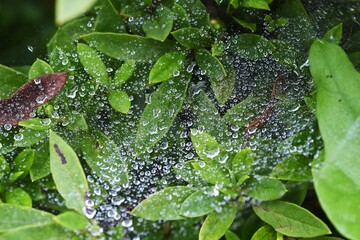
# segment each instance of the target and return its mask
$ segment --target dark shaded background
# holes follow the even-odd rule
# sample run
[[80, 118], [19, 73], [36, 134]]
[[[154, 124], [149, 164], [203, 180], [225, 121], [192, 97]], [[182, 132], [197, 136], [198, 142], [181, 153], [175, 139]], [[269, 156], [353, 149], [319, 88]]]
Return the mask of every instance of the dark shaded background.
[[54, 10], [55, 0], [0, 0], [0, 64], [11, 66], [31, 65], [37, 58], [44, 58], [46, 53], [46, 45], [57, 29], [54, 22]]

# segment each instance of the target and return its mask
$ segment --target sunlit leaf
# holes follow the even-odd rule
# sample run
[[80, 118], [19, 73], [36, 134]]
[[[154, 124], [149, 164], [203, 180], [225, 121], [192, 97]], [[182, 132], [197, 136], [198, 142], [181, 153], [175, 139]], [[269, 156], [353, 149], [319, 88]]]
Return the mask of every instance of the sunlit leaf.
[[277, 240], [277, 234], [272, 227], [271, 227], [267, 225], [258, 229], [252, 237], [251, 240]]
[[125, 114], [129, 111], [131, 104], [129, 97], [126, 92], [117, 90], [113, 90], [115, 91], [111, 91], [108, 95], [108, 100], [111, 106], [117, 111]]
[[323, 40], [334, 43], [335, 44], [340, 44], [342, 37], [343, 28], [342, 23], [340, 23], [332, 28], [328, 31], [326, 33], [324, 37], [323, 36]]
[[29, 71], [29, 79], [32, 79], [45, 74], [48, 73], [53, 73], [53, 70], [50, 65], [46, 62], [40, 59], [37, 59], [32, 65]]
[[77, 1], [67, 0], [58, 0], [56, 1], [55, 14], [55, 20], [57, 25], [61, 25], [70, 20], [74, 18], [78, 17], [83, 14], [88, 10], [95, 4], [96, 0]]
[[257, 206], [253, 206], [253, 209], [258, 216], [265, 222], [272, 226], [276, 231], [281, 233], [290, 237], [304, 237], [308, 238], [313, 237], [330, 234], [331, 232], [327, 226], [318, 218], [307, 210], [297, 205], [291, 203], [280, 201], [273, 201], [269, 202], [262, 202]]
[[240, 6], [242, 6], [257, 9], [270, 10], [268, 3], [268, 0], [240, 0], [239, 3]]
[[240, 238], [233, 232], [229, 230], [227, 230], [225, 234], [225, 239], [228, 240], [240, 240]]
[[185, 56], [186, 58], [185, 52], [175, 51], [167, 53], [159, 58], [153, 66], [150, 72], [149, 78], [149, 82], [151, 83], [155, 83], [162, 82], [174, 77], [175, 76], [180, 74], [180, 70], [184, 64], [185, 62]]
[[208, 215], [203, 224], [200, 230], [199, 236], [199, 240], [217, 240], [221, 238], [226, 232], [231, 225], [235, 218], [236, 211], [236, 206], [230, 205], [232, 204], [228, 204], [222, 207], [222, 211], [218, 212], [215, 211]]
[[356, 239], [360, 237], [360, 230], [357, 224], [360, 220], [360, 205], [357, 203], [360, 196], [360, 192], [355, 190], [360, 188], [359, 172], [359, 168], [357, 167], [360, 163], [360, 148], [358, 148], [360, 141], [360, 99], [358, 95], [360, 91], [360, 75], [355, 69], [347, 57], [345, 52], [337, 45], [328, 42], [317, 40], [312, 45], [310, 51], [310, 69], [317, 88], [317, 93], [316, 114], [325, 149], [325, 159], [320, 169], [314, 171], [313, 175], [316, 191], [323, 209], [329, 218], [339, 231], [345, 236], [352, 239]]
[[85, 230], [87, 225], [89, 224], [89, 221], [85, 216], [75, 212], [69, 211], [68, 211], [58, 215], [53, 218], [54, 221], [67, 229], [72, 230]]
[[132, 210], [131, 214], [135, 216], [143, 218], [149, 220], [175, 220], [184, 218], [179, 215], [181, 206], [184, 201], [194, 190], [191, 188], [183, 186], [177, 186], [175, 187], [169, 187], [155, 193], [151, 195], [146, 199], [144, 200]]
[[56, 185], [58, 191], [66, 201], [66, 205], [67, 207], [75, 210], [80, 213], [83, 213], [84, 208], [86, 207], [85, 202], [85, 198], [87, 193], [89, 189], [88, 184], [81, 165], [79, 160], [76, 154], [72, 148], [59, 136], [52, 131], [50, 131], [49, 150], [50, 148], [50, 164], [52, 176]]
[[51, 119], [46, 119], [34, 118], [30, 118], [32, 119], [24, 120], [19, 122], [19, 126], [22, 126], [30, 129], [44, 131], [42, 130], [46, 130], [50, 128], [51, 128], [52, 124]]

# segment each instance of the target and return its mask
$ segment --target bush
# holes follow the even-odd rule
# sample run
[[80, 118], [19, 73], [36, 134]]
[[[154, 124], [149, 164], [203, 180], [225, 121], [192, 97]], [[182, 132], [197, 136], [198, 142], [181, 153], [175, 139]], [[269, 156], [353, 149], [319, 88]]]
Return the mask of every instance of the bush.
[[71, 20], [82, 8], [58, 0], [57, 22], [64, 25], [58, 29], [47, 45], [47, 58], [37, 60], [29, 67], [8, 67], [0, 65], [1, 82], [0, 121], [3, 126], [0, 131], [0, 198], [0, 236], [4, 239], [199, 239], [338, 239], [343, 236], [352, 239], [360, 238], [359, 180], [357, 167], [359, 163], [360, 75], [355, 69], [359, 61], [359, 22], [359, 4], [355, 1], [247, 0], [202, 1], [198, 0], [164, 1], [117, 1], [103, 0], [86, 2], [87, 14]]

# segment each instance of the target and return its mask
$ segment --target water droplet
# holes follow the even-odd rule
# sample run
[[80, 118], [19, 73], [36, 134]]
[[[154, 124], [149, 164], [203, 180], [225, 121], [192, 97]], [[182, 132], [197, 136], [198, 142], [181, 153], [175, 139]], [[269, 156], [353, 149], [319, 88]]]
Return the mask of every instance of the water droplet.
[[33, 53], [34, 51], [34, 47], [30, 45], [28, 45], [27, 48], [29, 51]]

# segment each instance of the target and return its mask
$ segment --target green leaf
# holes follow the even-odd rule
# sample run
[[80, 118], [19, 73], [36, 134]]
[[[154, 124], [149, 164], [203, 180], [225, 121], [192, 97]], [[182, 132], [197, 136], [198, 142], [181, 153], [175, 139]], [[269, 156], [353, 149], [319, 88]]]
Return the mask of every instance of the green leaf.
[[36, 150], [34, 159], [33, 164], [30, 170], [30, 175], [31, 179], [33, 182], [37, 180], [45, 177], [51, 173], [50, 171], [49, 150], [49, 145], [48, 141], [44, 141], [46, 142], [40, 144], [37, 148]]
[[0, 98], [7, 98], [11, 97], [12, 93], [14, 92], [24, 84], [28, 80], [28, 76], [20, 72], [0, 64], [0, 82], [1, 86], [0, 91]]
[[246, 186], [244, 190], [245, 194], [253, 198], [264, 201], [276, 200], [283, 196], [287, 190], [286, 189], [284, 185], [279, 180], [270, 178], [265, 176], [255, 176], [246, 181]]
[[252, 164], [254, 160], [254, 157], [250, 148], [245, 148], [247, 149], [243, 149], [234, 156], [232, 160], [232, 171], [238, 182], [239, 185], [239, 183], [241, 184], [242, 182], [238, 180], [242, 180], [244, 176], [247, 176], [251, 174], [253, 168]]
[[87, 135], [83, 134], [78, 136], [77, 140], [81, 143], [80, 148], [82, 152], [84, 158], [86, 162], [89, 166], [96, 174], [98, 176], [106, 180], [107, 181], [117, 179], [117, 184], [122, 185], [128, 182], [127, 168], [124, 162], [118, 160], [122, 158], [119, 152], [117, 145], [102, 133], [98, 131], [92, 129]]
[[23, 151], [18, 154], [14, 160], [13, 168], [13, 172], [18, 172], [22, 171], [24, 173], [18, 178], [21, 179], [22, 179], [27, 176], [27, 175], [30, 170], [31, 166], [32, 166], [35, 155], [35, 151], [32, 149], [24, 149]]
[[182, 45], [189, 49], [196, 49], [208, 47], [212, 44], [213, 40], [209, 34], [207, 30], [202, 29], [194, 27], [185, 27], [187, 28], [182, 28], [172, 32], [171, 33], [176, 40]]
[[110, 0], [105, 0], [103, 4], [100, 9], [96, 19], [95, 27], [95, 31], [100, 32], [125, 32], [126, 30], [125, 24], [124, 17], [119, 14], [115, 8]]
[[147, 148], [150, 148], [158, 142], [168, 131], [182, 106], [187, 90], [188, 83], [190, 79], [190, 74], [181, 75], [163, 83], [161, 85], [151, 96], [151, 102], [146, 107], [141, 117], [135, 141], [135, 147], [138, 154]]
[[132, 210], [131, 214], [135, 216], [154, 221], [159, 220], [176, 220], [184, 218], [179, 215], [181, 206], [184, 201], [194, 190], [188, 187], [182, 186], [177, 186], [173, 187], [168, 187], [151, 195], [146, 199], [144, 200]]
[[3, 232], [27, 226], [29, 225], [34, 226], [39, 226], [52, 223], [53, 215], [47, 212], [38, 210], [30, 207], [10, 205], [11, 204], [0, 204], [0, 232]]
[[220, 146], [218, 143], [215, 138], [205, 132], [197, 130], [198, 129], [191, 129], [191, 139], [194, 147], [199, 157], [202, 159], [206, 162], [210, 162], [214, 160], [220, 153]]
[[267, 225], [258, 229], [252, 237], [251, 240], [277, 240], [277, 235], [273, 228]]
[[225, 234], [225, 239], [228, 240], [240, 240], [240, 239], [236, 234], [229, 230], [227, 230]]
[[94, 47], [105, 54], [111, 57], [121, 60], [133, 60], [139, 62], [144, 62], [153, 61], [157, 59], [161, 56], [175, 48], [171, 42], [166, 41], [162, 42], [146, 37], [128, 34], [120, 33], [104, 33], [96, 32], [85, 35], [84, 34], [81, 38], [88, 42], [90, 46]]
[[217, 240], [221, 238], [226, 232], [231, 225], [235, 218], [236, 213], [237, 211], [236, 206], [230, 204], [226, 204], [228, 205], [223, 206], [222, 211], [218, 212], [215, 211], [208, 215], [203, 224], [200, 230], [199, 236], [199, 240]]
[[254, 59], [252, 60], [261, 59], [269, 55], [273, 52], [274, 48], [272, 44], [265, 38], [259, 35], [255, 34], [241, 34], [235, 36], [231, 38], [229, 48], [229, 50], [235, 54], [245, 58]]
[[87, 123], [83, 115], [76, 112], [72, 112], [67, 116], [68, 124], [65, 126], [69, 129], [73, 131], [85, 131], [89, 128], [88, 127]]
[[180, 74], [180, 70], [184, 64], [186, 56], [185, 52], [175, 51], [167, 53], [159, 58], [153, 66], [150, 72], [149, 77], [149, 83], [157, 83], [165, 81], [171, 78]]
[[220, 186], [221, 187], [228, 187], [232, 185], [232, 183], [230, 179], [230, 175], [227, 169], [223, 167], [220, 164], [220, 166], [211, 162], [195, 161], [193, 162], [192, 163], [193, 167], [198, 171], [201, 177], [202, 178], [209, 183]]
[[273, 201], [269, 202], [263, 202], [257, 206], [253, 206], [253, 209], [258, 216], [265, 222], [272, 226], [276, 231], [281, 233], [290, 237], [304, 237], [308, 238], [313, 237], [329, 234], [331, 234], [330, 229], [318, 218], [307, 210], [297, 205], [291, 203], [280, 201]]
[[212, 88], [215, 94], [216, 99], [221, 103], [225, 103], [230, 96], [232, 92], [234, 81], [235, 76], [233, 72], [231, 76], [227, 76], [223, 64], [219, 60], [219, 59], [211, 55], [207, 50], [203, 49], [199, 49], [196, 56], [196, 60], [200, 68], [204, 73], [204, 74], [210, 78]]
[[117, 111], [122, 113], [127, 114], [130, 108], [131, 104], [130, 99], [126, 92], [117, 90], [113, 90], [115, 91], [111, 91], [108, 95], [108, 100], [111, 106]]
[[240, 0], [239, 3], [240, 6], [252, 8], [257, 9], [270, 10], [268, 3], [268, 0]]
[[233, 18], [237, 23], [243, 27], [248, 29], [252, 32], [255, 32], [257, 27], [256, 24], [242, 19], [237, 18], [233, 16]]
[[360, 220], [360, 207], [357, 203], [360, 196], [359, 192], [354, 190], [360, 188], [359, 170], [356, 166], [360, 164], [360, 148], [357, 147], [360, 143], [360, 100], [358, 97], [360, 90], [360, 75], [355, 69], [343, 50], [338, 46], [332, 43], [317, 40], [312, 45], [310, 51], [310, 69], [317, 88], [317, 93], [316, 114], [325, 149], [325, 159], [321, 168], [313, 174], [316, 191], [322, 207], [331, 221], [340, 232], [346, 237], [352, 239], [360, 238], [360, 230], [357, 224]]
[[68, 211], [58, 215], [53, 218], [54, 221], [65, 228], [71, 230], [86, 230], [87, 225], [90, 224], [89, 220], [83, 215], [80, 214], [75, 212], [69, 211]]
[[160, 5], [156, 10], [154, 15], [151, 16], [149, 20], [147, 20], [143, 23], [142, 27], [146, 35], [147, 36], [154, 39], [161, 41], [165, 40], [169, 34], [172, 28], [174, 15], [172, 11], [167, 7], [162, 5]]
[[4, 196], [6, 204], [7, 203], [13, 205], [23, 206], [28, 207], [32, 207], [32, 200], [28, 193], [22, 189], [20, 188], [16, 188], [14, 189], [9, 190], [11, 191], [6, 192]]
[[49, 150], [50, 148], [50, 165], [52, 176], [58, 191], [65, 200], [67, 207], [75, 210], [80, 213], [83, 213], [83, 210], [86, 206], [85, 201], [85, 197], [89, 189], [87, 181], [81, 165], [77, 156], [73, 149], [59, 136], [52, 131], [50, 131]]
[[96, 82], [99, 82], [103, 84], [107, 84], [108, 80], [108, 75], [106, 67], [97, 52], [87, 45], [85, 44], [79, 43], [77, 46], [77, 52], [81, 62], [84, 67], [85, 71], [86, 71], [94, 78]]
[[198, 190], [185, 199], [186, 200], [182, 203], [180, 211], [180, 215], [186, 217], [198, 217], [203, 216], [213, 211], [214, 209], [219, 207], [224, 200], [224, 196], [223, 195], [219, 195], [219, 191], [215, 191], [214, 187], [207, 187]]
[[14, 141], [14, 146], [19, 147], [29, 147], [41, 141], [48, 136], [48, 132], [46, 131], [42, 131], [34, 130], [29, 128], [25, 128], [24, 130], [19, 133], [18, 134]]
[[191, 160], [183, 163], [179, 163], [175, 165], [174, 170], [178, 176], [180, 176], [183, 180], [195, 185], [196, 186], [201, 186], [207, 183], [203, 180], [197, 173], [192, 164], [192, 163], [196, 161], [192, 160]]
[[275, 166], [271, 174], [271, 176], [277, 178], [277, 179], [295, 181], [310, 181], [312, 180], [311, 171], [311, 159], [310, 159], [306, 157], [297, 155], [293, 155], [286, 158]]
[[57, 25], [62, 25], [66, 22], [77, 17], [78, 17], [83, 14], [87, 11], [95, 4], [96, 0], [79, 1], [65, 0], [58, 0], [56, 1], [55, 14], [55, 21]]
[[342, 23], [340, 23], [332, 28], [328, 31], [326, 33], [324, 37], [323, 36], [323, 40], [334, 43], [339, 45], [341, 41], [343, 29]]
[[1, 156], [0, 157], [0, 183], [4, 183], [7, 179], [10, 173], [10, 167], [7, 161]]
[[70, 233], [63, 228], [62, 228], [58, 225], [54, 223], [48, 223], [50, 224], [34, 225], [30, 225], [12, 230], [7, 232], [2, 235], [1, 236], [3, 240], [8, 240], [29, 239], [72, 239], [71, 233]]
[[128, 60], [127, 62], [126, 60], [116, 72], [114, 78], [114, 85], [115, 87], [119, 87], [125, 83], [133, 74], [135, 70], [136, 64], [137, 63], [133, 60]]
[[40, 59], [37, 59], [32, 65], [29, 71], [29, 79], [32, 79], [37, 77], [48, 73], [52, 73], [54, 72], [50, 65], [46, 62]]
[[19, 122], [19, 126], [22, 126], [30, 129], [37, 130], [41, 131], [49, 129], [53, 125], [51, 119], [47, 118], [48, 119], [32, 118], [31, 119], [25, 120]]
[[174, 15], [173, 28], [175, 30], [182, 28], [190, 27], [190, 22], [189, 17], [187, 13], [184, 8], [180, 5], [176, 3], [174, 3], [173, 11]]

